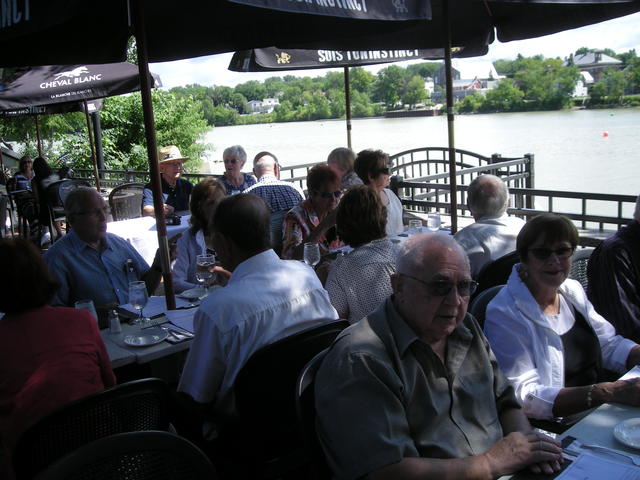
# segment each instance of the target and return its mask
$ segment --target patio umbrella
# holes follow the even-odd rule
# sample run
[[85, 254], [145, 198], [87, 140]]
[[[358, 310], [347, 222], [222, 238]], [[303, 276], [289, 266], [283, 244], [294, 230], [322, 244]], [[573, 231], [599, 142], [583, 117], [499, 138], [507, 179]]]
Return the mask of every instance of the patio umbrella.
[[[424, 59], [442, 59], [445, 51], [441, 48], [436, 49], [366, 50], [325, 50], [281, 49], [275, 47], [236, 51], [229, 64], [229, 70], [241, 72], [257, 72], [328, 68], [343, 68], [344, 79], [347, 143], [348, 147], [352, 148], [351, 135], [352, 129], [350, 95], [349, 68], [353, 66], [371, 65], [409, 60]], [[485, 45], [472, 47], [456, 47], [453, 52], [456, 57], [484, 55], [489, 47]]]
[[178, 4], [168, 0], [114, 0], [106, 2], [87, 2], [83, 0], [15, 0], [2, 3], [0, 35], [0, 66], [119, 61], [123, 61], [131, 25], [137, 41], [148, 152], [158, 226], [158, 236], [163, 259], [163, 270], [168, 289], [167, 306], [174, 307], [159, 174], [155, 158], [156, 150], [147, 61], [163, 61], [273, 45], [286, 48], [370, 49], [445, 48], [445, 56], [450, 46], [485, 45], [494, 39], [494, 27], [502, 41], [544, 35], [640, 11], [640, 0], [600, 0], [592, 6], [583, 1], [537, 0], [408, 0], [391, 2], [354, 0], [347, 2], [296, 2], [285, 0], [194, 1], [184, 0]]
[[[38, 115], [76, 111], [84, 112], [87, 126], [97, 188], [100, 188], [96, 150], [89, 114], [100, 110], [95, 108], [96, 104], [88, 101], [132, 92], [140, 89], [138, 66], [125, 62], [111, 64], [59, 65], [40, 66], [18, 69], [11, 77], [0, 84], [0, 116], [10, 117], [22, 114], [35, 115], [38, 151], [41, 156], [41, 143], [39, 131]], [[156, 88], [161, 86], [161, 81], [157, 75], [151, 74]]]

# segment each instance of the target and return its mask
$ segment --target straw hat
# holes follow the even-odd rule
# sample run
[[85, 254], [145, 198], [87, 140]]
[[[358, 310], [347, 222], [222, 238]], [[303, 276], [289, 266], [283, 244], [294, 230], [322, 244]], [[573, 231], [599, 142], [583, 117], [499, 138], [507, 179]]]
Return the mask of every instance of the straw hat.
[[188, 158], [182, 156], [180, 151], [178, 147], [174, 145], [163, 147], [158, 151], [158, 163], [161, 164], [166, 162], [175, 161], [181, 161], [182, 163], [187, 162]]

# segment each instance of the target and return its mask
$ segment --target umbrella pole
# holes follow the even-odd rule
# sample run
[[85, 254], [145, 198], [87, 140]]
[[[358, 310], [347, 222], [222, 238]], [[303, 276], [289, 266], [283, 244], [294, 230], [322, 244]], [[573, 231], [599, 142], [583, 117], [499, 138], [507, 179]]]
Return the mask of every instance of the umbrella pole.
[[348, 148], [352, 149], [351, 129], [352, 131], [351, 116], [351, 112], [350, 89], [350, 76], [349, 67], [344, 67], [344, 84], [345, 96], [346, 118], [347, 142]]
[[35, 122], [36, 132], [37, 142], [37, 146], [38, 156], [42, 157], [42, 151], [41, 138], [39, 120], [38, 114], [34, 116]]
[[454, 121], [453, 96], [451, 59], [451, 28], [449, 18], [449, 0], [443, 0], [443, 26], [446, 33], [444, 53], [446, 84], [446, 101], [449, 156], [450, 192], [450, 205], [451, 233], [455, 234], [457, 231], [457, 182], [455, 157], [456, 159], [455, 146]]
[[172, 277], [170, 269], [170, 259], [164, 210], [164, 202], [159, 167], [158, 169], [156, 140], [151, 91], [152, 87], [148, 65], [148, 59], [145, 28], [140, 0], [135, 0], [130, 3], [133, 11], [134, 28], [137, 50], [143, 112], [148, 157], [154, 204], [158, 240], [161, 258], [166, 303], [167, 309], [172, 310], [176, 308]]
[[83, 101], [84, 110], [87, 127], [89, 142], [93, 163], [94, 174], [95, 178], [96, 186], [97, 191], [100, 192], [100, 186], [98, 169], [97, 164], [97, 159], [95, 150], [94, 145], [94, 140], [91, 125], [91, 123], [88, 111], [87, 102]]

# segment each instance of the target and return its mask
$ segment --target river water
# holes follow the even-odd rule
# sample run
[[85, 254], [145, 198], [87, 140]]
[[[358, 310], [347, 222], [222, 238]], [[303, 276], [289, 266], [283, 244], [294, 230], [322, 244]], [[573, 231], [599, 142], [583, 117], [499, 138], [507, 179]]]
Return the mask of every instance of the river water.
[[[640, 193], [640, 108], [627, 109], [591, 110], [464, 115], [456, 116], [455, 126], [456, 147], [488, 156], [498, 152], [504, 157], [519, 157], [527, 153], [535, 154], [535, 188], [547, 189], [636, 195]], [[206, 142], [212, 145], [208, 170], [213, 173], [222, 173], [223, 165], [215, 160], [221, 160], [223, 148], [240, 143], [247, 151], [249, 160], [244, 170], [249, 171], [252, 157], [261, 150], [273, 151], [283, 166], [324, 161], [333, 148], [346, 145], [346, 128], [344, 120], [322, 120], [324, 121], [281, 123], [226, 127], [216, 127], [207, 133]], [[357, 119], [352, 121], [352, 141], [355, 152], [367, 148], [381, 149], [391, 154], [414, 148], [433, 146], [447, 147], [447, 133], [446, 116], [432, 117], [389, 119], [381, 118]]]

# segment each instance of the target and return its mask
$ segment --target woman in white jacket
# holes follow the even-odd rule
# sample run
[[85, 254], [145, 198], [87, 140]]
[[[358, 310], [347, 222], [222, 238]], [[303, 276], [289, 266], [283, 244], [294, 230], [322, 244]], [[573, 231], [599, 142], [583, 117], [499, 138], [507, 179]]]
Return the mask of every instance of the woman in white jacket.
[[617, 335], [612, 325], [595, 312], [579, 282], [567, 278], [571, 265], [571, 257], [578, 243], [578, 232], [570, 220], [560, 215], [544, 214], [530, 220], [518, 234], [516, 247], [522, 263], [515, 265], [507, 284], [488, 306], [484, 330], [501, 368], [513, 384], [527, 414], [530, 418], [560, 421], [564, 417], [584, 411], [604, 403], [613, 402], [640, 405], [640, 379], [610, 382], [603, 381], [603, 369], [621, 373], [640, 363], [640, 347], [632, 341]]

